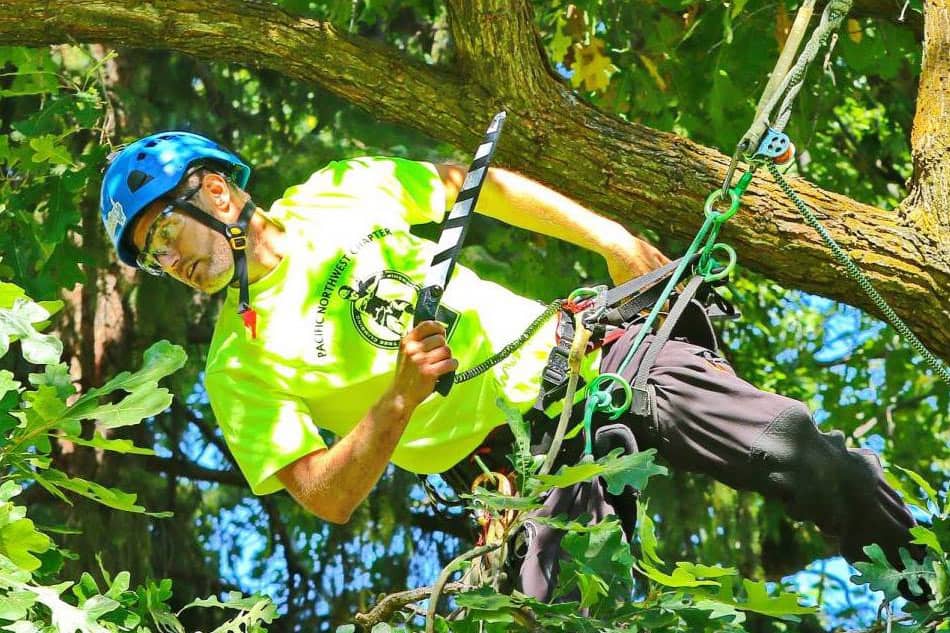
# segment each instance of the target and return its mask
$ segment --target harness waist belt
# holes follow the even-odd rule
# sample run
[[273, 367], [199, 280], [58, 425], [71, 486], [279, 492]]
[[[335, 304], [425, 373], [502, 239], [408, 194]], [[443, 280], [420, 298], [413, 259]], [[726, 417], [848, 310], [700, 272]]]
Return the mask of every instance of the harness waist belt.
[[[681, 260], [675, 260], [666, 265], [602, 293], [595, 302], [597, 308], [592, 319], [585, 319], [585, 324], [592, 332], [590, 351], [605, 343], [606, 332], [611, 328], [615, 331], [632, 326], [643, 319], [642, 312], [652, 309], [662, 293], [665, 283], [675, 271]], [[560, 315], [558, 327], [558, 341], [549, 354], [547, 362], [542, 372], [539, 395], [534, 408], [543, 411], [565, 395], [569, 372], [568, 359], [574, 335], [574, 313], [578, 311], [575, 305], [565, 305]], [[694, 295], [701, 297], [702, 308], [709, 319], [738, 318], [738, 312], [714, 290], [711, 284], [696, 282], [685, 294], [690, 295], [683, 303], [689, 303]], [[662, 328], [667, 338], [682, 314], [683, 307], [672, 312]], [[583, 386], [584, 382], [581, 377], [578, 385]]]

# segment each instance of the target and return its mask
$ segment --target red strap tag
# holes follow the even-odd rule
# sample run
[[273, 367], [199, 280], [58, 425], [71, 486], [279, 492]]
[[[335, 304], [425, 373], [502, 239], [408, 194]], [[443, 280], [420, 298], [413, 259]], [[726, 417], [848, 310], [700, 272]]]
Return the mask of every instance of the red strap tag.
[[242, 314], [242, 316], [245, 327], [251, 330], [252, 339], [256, 339], [257, 321], [257, 312], [252, 308], [247, 308]]

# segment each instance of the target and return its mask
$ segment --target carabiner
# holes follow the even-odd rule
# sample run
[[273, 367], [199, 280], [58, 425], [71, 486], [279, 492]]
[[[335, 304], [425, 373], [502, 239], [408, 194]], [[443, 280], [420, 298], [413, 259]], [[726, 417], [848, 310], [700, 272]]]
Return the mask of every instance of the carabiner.
[[726, 194], [732, 185], [732, 180], [740, 157], [745, 149], [745, 144], [741, 141], [737, 145], [734, 153], [731, 158], [721, 189], [722, 196]]

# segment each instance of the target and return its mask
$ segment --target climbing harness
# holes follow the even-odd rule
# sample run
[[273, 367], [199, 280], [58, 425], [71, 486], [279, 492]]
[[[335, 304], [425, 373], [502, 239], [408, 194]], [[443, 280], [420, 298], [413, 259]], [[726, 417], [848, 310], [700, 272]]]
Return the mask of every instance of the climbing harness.
[[[820, 21], [796, 61], [792, 63], [814, 9], [815, 0], [807, 0], [800, 9], [772, 75], [759, 101], [752, 124], [737, 145], [721, 188], [715, 190], [707, 197], [704, 207], [705, 220], [682, 258], [660, 269], [608, 292], [587, 318], [577, 319], [589, 328], [602, 322], [609, 309], [617, 326], [639, 325], [639, 329], [615, 374], [603, 374], [588, 384], [584, 411], [585, 459], [591, 455], [591, 421], [595, 413], [604, 412], [614, 419], [629, 408], [637, 416], [650, 416], [655, 398], [648, 377], [659, 353], [672, 334], [678, 322], [705, 284], [709, 286], [728, 278], [736, 263], [736, 252], [727, 244], [716, 241], [721, 228], [739, 209], [742, 197], [758, 168], [765, 166], [811, 227], [819, 233], [839, 263], [867, 294], [890, 323], [926, 361], [942, 379], [950, 383], [950, 370], [923, 345], [877, 292], [867, 278], [833, 239], [784, 178], [778, 166], [792, 163], [795, 155], [795, 146], [783, 131], [789, 119], [794, 101], [801, 88], [808, 67], [841, 24], [851, 7], [852, 0], [830, 0], [822, 13]], [[542, 377], [540, 403], [542, 407], [563, 394], [564, 376], [576, 377], [577, 370], [567, 371], [566, 349], [571, 343], [563, 338], [552, 351]], [[620, 375], [638, 354], [642, 343], [653, 330], [658, 317], [674, 296], [676, 287], [685, 280], [688, 267], [694, 270], [683, 290], [677, 294], [661, 327], [657, 330], [649, 347], [642, 355], [632, 386]], [[733, 186], [734, 175], [741, 157], [749, 166]], [[613, 402], [613, 394], [619, 389], [625, 394], [622, 403]], [[615, 308], [618, 292], [632, 295]], [[640, 323], [637, 315], [648, 308], [650, 312]], [[662, 279], [667, 282], [657, 293]]]
[[549, 473], [558, 454], [569, 423], [574, 395], [579, 380], [581, 359], [586, 351], [591, 332], [583, 325], [581, 312], [575, 312], [574, 317], [575, 332], [567, 357], [567, 365], [568, 371], [564, 399], [564, 406], [559, 417], [558, 425], [553, 439], [539, 473], [543, 476]]
[[[852, 0], [829, 0], [818, 25], [796, 61], [792, 63], [814, 8], [815, 0], [804, 0], [769, 83], [759, 101], [752, 125], [736, 146], [721, 187], [711, 192], [704, 203], [704, 221], [682, 258], [614, 288], [599, 287], [578, 289], [565, 301], [552, 302], [522, 336], [476, 369], [458, 374], [454, 380], [459, 383], [483, 372], [523, 344], [553, 313], [560, 312], [557, 344], [551, 351], [541, 379], [541, 387], [536, 409], [543, 410], [561, 398], [564, 403], [553, 439], [538, 474], [549, 474], [567, 434], [584, 354], [615, 339], [625, 328], [639, 327], [616, 372], [599, 374], [587, 386], [580, 428], [585, 436], [581, 461], [594, 460], [594, 417], [600, 415], [614, 420], [627, 411], [644, 418], [655, 413], [656, 396], [648, 377], [664, 345], [676, 334], [677, 325], [692, 308], [703, 311], [708, 329], [710, 318], [734, 318], [738, 314], [714, 289], [728, 279], [737, 261], [735, 250], [717, 239], [724, 224], [738, 212], [742, 198], [758, 168], [765, 167], [812, 228], [818, 232], [838, 262], [871, 298], [885, 317], [942, 378], [950, 384], [950, 370], [931, 354], [892, 310], [783, 177], [779, 167], [793, 162], [796, 149], [784, 130], [809, 64], [838, 28], [850, 9]], [[495, 518], [481, 516], [482, 546], [495, 545], [504, 548], [516, 515]], [[507, 477], [485, 470], [472, 486], [493, 482], [500, 488]], [[632, 381], [628, 382], [622, 375], [636, 357], [640, 357]], [[748, 165], [736, 183], [732, 183], [741, 158]], [[668, 312], [659, 328], [654, 328], [663, 310]], [[494, 561], [496, 569], [504, 563], [504, 552]], [[710, 331], [710, 349], [716, 349], [715, 334]], [[650, 334], [652, 339], [645, 351], [640, 349]], [[891, 617], [888, 611], [887, 627], [890, 631]]]
[[[492, 157], [507, 114], [502, 110], [494, 116], [478, 148], [454, 203], [443, 224], [440, 238], [423, 286], [420, 291], [414, 311], [414, 325], [437, 318], [440, 302], [449, 281], [459, 254]], [[441, 376], [437, 382], [436, 391], [445, 397], [454, 383], [453, 373], [449, 372]]]

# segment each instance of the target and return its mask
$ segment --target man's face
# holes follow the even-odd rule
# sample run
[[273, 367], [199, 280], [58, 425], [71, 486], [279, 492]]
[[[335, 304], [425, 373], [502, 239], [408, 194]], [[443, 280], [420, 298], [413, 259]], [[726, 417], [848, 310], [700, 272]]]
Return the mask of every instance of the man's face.
[[[169, 202], [165, 200], [158, 200], [150, 205], [137, 221], [133, 229], [132, 241], [140, 254], [147, 247], [153, 258], [168, 275], [189, 286], [210, 294], [219, 291], [232, 280], [234, 264], [232, 253], [225, 237], [176, 207], [166, 212]], [[218, 176], [219, 183], [207, 182], [214, 175], [206, 175], [201, 189], [189, 201], [206, 211], [210, 208], [227, 208], [218, 188], [227, 184]]]

